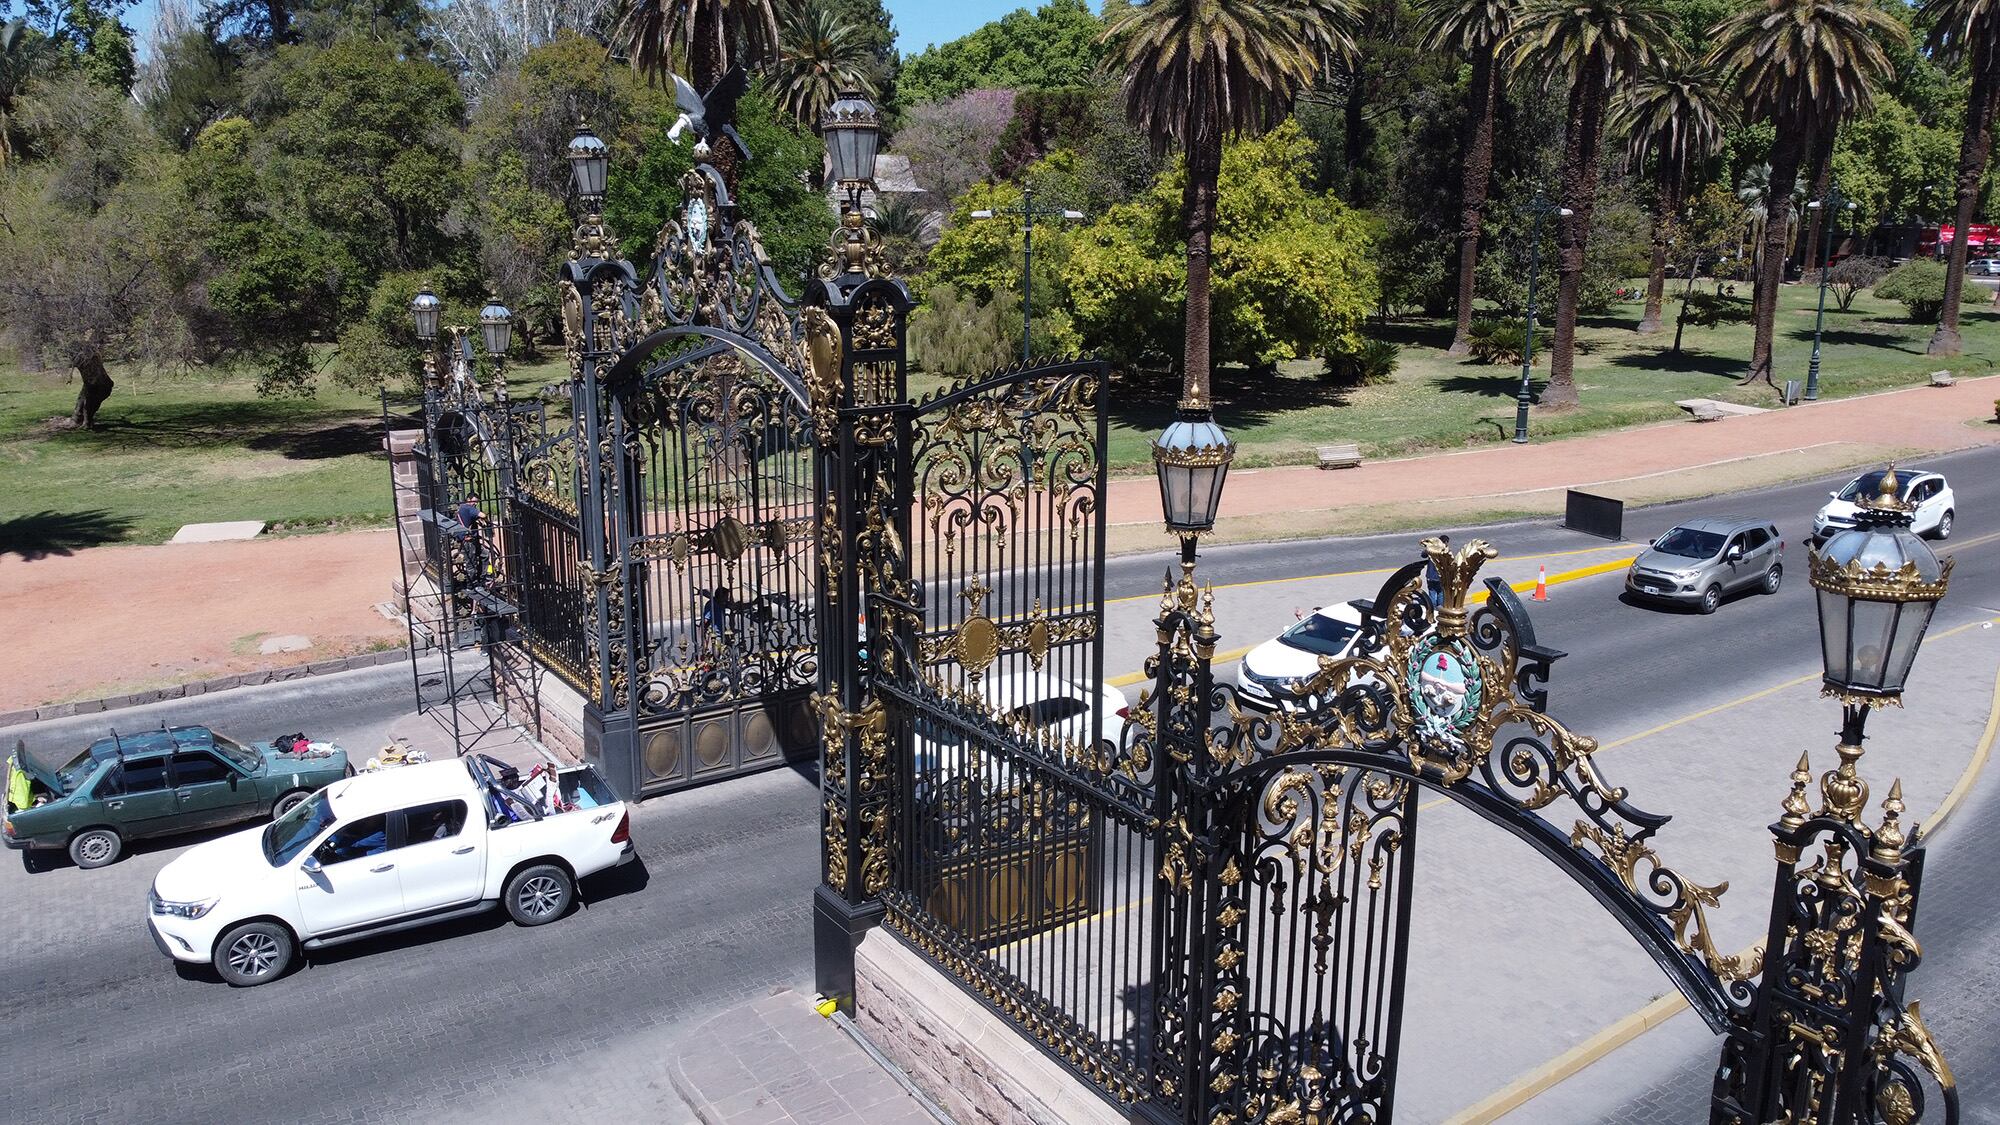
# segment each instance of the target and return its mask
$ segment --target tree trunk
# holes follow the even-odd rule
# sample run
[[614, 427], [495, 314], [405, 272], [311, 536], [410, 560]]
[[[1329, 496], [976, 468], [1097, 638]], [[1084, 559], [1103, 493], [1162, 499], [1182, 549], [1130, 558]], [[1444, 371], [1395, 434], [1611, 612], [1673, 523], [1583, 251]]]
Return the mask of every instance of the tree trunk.
[[1575, 331], [1584, 261], [1598, 175], [1597, 151], [1602, 131], [1602, 116], [1606, 94], [1601, 67], [1593, 62], [1583, 68], [1571, 93], [1569, 123], [1566, 131], [1561, 202], [1574, 213], [1566, 218], [1558, 217], [1559, 287], [1549, 381], [1537, 402], [1543, 407], [1558, 410], [1574, 407], [1579, 401], [1573, 373]]
[[271, 41], [274, 46], [289, 43], [291, 38], [289, 5], [283, 0], [267, 0], [266, 7]]
[[1199, 123], [1190, 132], [1193, 138], [1188, 147], [1188, 171], [1183, 201], [1187, 242], [1187, 276], [1184, 342], [1183, 401], [1192, 408], [1209, 409], [1211, 362], [1210, 254], [1222, 144], [1215, 125]]
[[1658, 214], [1654, 227], [1652, 253], [1643, 316], [1635, 331], [1642, 335], [1656, 333], [1663, 327], [1662, 313], [1668, 257], [1668, 234], [1677, 218], [1680, 204], [1680, 172], [1667, 160], [1663, 145], [1661, 157]]
[[[691, 72], [690, 83], [703, 97], [721, 79], [729, 64], [721, 44], [722, 28], [711, 4], [696, 5], [690, 40], [688, 65]], [[736, 195], [740, 174], [740, 155], [717, 123], [707, 141], [710, 152], [708, 162], [722, 178], [732, 197]]]
[[[1999, 47], [1988, 47], [1975, 67], [1957, 171], [1957, 195], [1954, 219], [1956, 233], [1949, 252], [1944, 303], [1937, 328], [1927, 347], [1927, 354], [1942, 356], [1958, 355], [1963, 348], [1958, 326], [1965, 273], [1969, 255], [1969, 227], [1976, 215], [1981, 185], [1990, 156], [1992, 127], [2000, 91]], [[1980, 42], [1991, 38], [1990, 31], [1982, 22]]]
[[1473, 58], [1461, 190], [1461, 226], [1459, 238], [1459, 270], [1455, 334], [1446, 354], [1457, 356], [1469, 353], [1469, 334], [1475, 296], [1475, 275], [1483, 222], [1483, 211], [1492, 172], [1495, 74], [1495, 52], [1489, 46]]
[[1831, 181], [1831, 157], [1836, 131], [1828, 128], [1813, 147], [1811, 163], [1808, 168], [1809, 199], [1822, 201], [1822, 206], [1809, 210], [1806, 237], [1800, 256], [1802, 265], [1801, 280], [1818, 265], [1823, 266], [1826, 253], [1825, 241], [1828, 219], [1826, 201]]
[[101, 355], [92, 354], [75, 365], [81, 384], [72, 417], [73, 424], [81, 428], [94, 428], [97, 412], [112, 393], [115, 385], [105, 366]]
[[1757, 285], [1753, 305], [1754, 337], [1750, 368], [1742, 382], [1746, 384], [1761, 380], [1773, 386], [1773, 352], [1776, 313], [1780, 298], [1780, 286], [1785, 270], [1792, 195], [1812, 129], [1809, 121], [1795, 117], [1789, 120], [1780, 117], [1771, 150], [1764, 243], [1758, 265]]

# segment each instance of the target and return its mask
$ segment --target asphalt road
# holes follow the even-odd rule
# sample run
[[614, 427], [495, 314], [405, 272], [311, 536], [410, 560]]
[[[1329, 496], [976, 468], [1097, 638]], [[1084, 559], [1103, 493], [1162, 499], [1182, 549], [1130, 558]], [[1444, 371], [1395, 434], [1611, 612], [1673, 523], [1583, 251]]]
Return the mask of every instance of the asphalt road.
[[[143, 929], [143, 897], [154, 873], [191, 841], [173, 840], [91, 873], [60, 865], [30, 874], [19, 861], [0, 864], [1, 943], [10, 994], [0, 1056], [7, 1119], [42, 1122], [518, 1120], [529, 1104], [541, 1120], [675, 1118], [658, 1078], [673, 1035], [693, 1019], [783, 986], [811, 991], [810, 893], [817, 871], [816, 792], [810, 777], [785, 770], [675, 795], [637, 810], [633, 829], [644, 863], [585, 885], [582, 910], [550, 927], [523, 931], [490, 916], [326, 951], [288, 979], [254, 990], [231, 990], [203, 972], [178, 971], [156, 953]], [[1817, 663], [1815, 621], [1797, 540], [1832, 480], [1628, 512], [1628, 534], [1643, 539], [1690, 515], [1736, 512], [1775, 519], [1787, 536], [1791, 574], [1779, 596], [1737, 598], [1711, 618], [1621, 604], [1615, 574], [1566, 585], [1534, 614], [1542, 640], [1570, 653], [1557, 667], [1551, 706], [1574, 728], [1610, 738], [1810, 671]], [[296, 728], [365, 748], [412, 721], [409, 669], [393, 666], [0, 732], [0, 739], [77, 744], [115, 722], [129, 728], [199, 720], [254, 738]], [[2000, 611], [2000, 514], [2000, 450], [1935, 459], [1959, 493], [1958, 568], [1939, 628]], [[1202, 577], [1218, 584], [1394, 566], [1413, 555], [1413, 534], [1217, 549], [1204, 553]], [[1945, 848], [1924, 904], [1926, 931], [1985, 934], [1982, 871]], [[1457, 542], [1481, 534], [1512, 554], [1569, 549], [1591, 541], [1541, 522], [1452, 531]], [[1107, 575], [1111, 596], [1154, 592], [1167, 558], [1117, 559]], [[1969, 802], [1945, 839], [2000, 838], [2000, 799]], [[1992, 1016], [2000, 1001], [1990, 969], [1983, 978], [1987, 1058], [2000, 1058]], [[1965, 960], [1944, 953], [1924, 969], [1934, 980]]]

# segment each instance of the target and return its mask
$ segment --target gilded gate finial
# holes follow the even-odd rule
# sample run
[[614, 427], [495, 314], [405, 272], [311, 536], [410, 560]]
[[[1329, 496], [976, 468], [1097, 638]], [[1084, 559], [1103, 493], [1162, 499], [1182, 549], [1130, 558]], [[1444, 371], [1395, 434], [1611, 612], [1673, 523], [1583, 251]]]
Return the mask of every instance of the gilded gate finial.
[[1422, 541], [1420, 546], [1429, 562], [1438, 572], [1441, 589], [1441, 603], [1438, 611], [1437, 632], [1448, 638], [1465, 637], [1467, 629], [1466, 598], [1474, 578], [1485, 561], [1498, 556], [1498, 551], [1485, 540], [1474, 540], [1453, 553], [1443, 538], [1433, 537]]

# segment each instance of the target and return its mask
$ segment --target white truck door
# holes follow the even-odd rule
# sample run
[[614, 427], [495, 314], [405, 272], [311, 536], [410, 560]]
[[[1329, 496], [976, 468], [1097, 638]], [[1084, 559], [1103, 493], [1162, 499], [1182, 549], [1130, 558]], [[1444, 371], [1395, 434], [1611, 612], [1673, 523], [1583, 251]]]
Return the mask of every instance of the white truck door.
[[401, 874], [405, 910], [414, 912], [466, 904], [481, 898], [486, 870], [486, 826], [481, 818], [470, 815], [466, 799], [455, 798], [402, 809], [405, 844], [394, 852]]
[[401, 879], [397, 867], [398, 854], [389, 849], [386, 814], [361, 818], [340, 826], [309, 855], [317, 869], [301, 860], [297, 882], [300, 913], [311, 936], [317, 936], [398, 916], [404, 912]]

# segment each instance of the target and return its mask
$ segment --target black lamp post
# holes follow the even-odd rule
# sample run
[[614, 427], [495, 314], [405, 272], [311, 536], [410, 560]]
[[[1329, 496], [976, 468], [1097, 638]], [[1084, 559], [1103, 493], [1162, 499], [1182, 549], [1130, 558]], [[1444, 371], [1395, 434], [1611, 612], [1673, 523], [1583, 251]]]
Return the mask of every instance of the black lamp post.
[[576, 133], [567, 150], [566, 157], [571, 167], [574, 187], [586, 211], [594, 211], [600, 206], [606, 191], [609, 160], [608, 146], [590, 130], [586, 124], [579, 122]]
[[829, 108], [821, 124], [822, 137], [829, 157], [833, 179], [848, 192], [847, 208], [857, 213], [860, 209], [860, 193], [864, 186], [873, 182], [880, 139], [880, 122], [875, 108], [859, 91], [844, 91]]
[[1553, 214], [1566, 218], [1575, 214], [1571, 209], [1553, 205], [1538, 188], [1534, 200], [1524, 209], [1533, 216], [1531, 239], [1531, 256], [1525, 322], [1522, 375], [1518, 392], [1514, 444], [1528, 443], [1528, 413], [1532, 401], [1531, 374], [1537, 310], [1536, 287], [1539, 270], [1539, 255], [1541, 223], [1545, 216]]
[[434, 293], [428, 285], [424, 285], [410, 304], [417, 339], [427, 342], [436, 340], [443, 303]]
[[1184, 399], [1175, 419], [1155, 442], [1153, 452], [1167, 529], [1181, 537], [1183, 567], [1192, 567], [1198, 537], [1214, 527], [1223, 485], [1236, 447], [1214, 420], [1205, 400]]
[[[1032, 288], [1032, 256], [1034, 221], [1038, 217], [1053, 218], [1075, 221], [1085, 217], [1081, 211], [1052, 207], [1036, 207], [1032, 185], [1023, 188], [1022, 203], [997, 213], [1023, 218], [1024, 224], [1023, 311], [1022, 362], [1028, 362], [1031, 352]], [[996, 217], [996, 211], [989, 209], [971, 211], [970, 217], [977, 220], [988, 220]]]
[[1821, 345], [1834, 224], [1842, 211], [1852, 212], [1857, 204], [1844, 200], [1839, 191], [1837, 181], [1832, 181], [1826, 201], [1814, 200], [1807, 204], [1808, 209], [1821, 211], [1825, 235], [1819, 283], [1818, 302], [1814, 339], [1803, 397], [1806, 401], [1815, 401], [1819, 398], [1818, 380], [1821, 364]]

